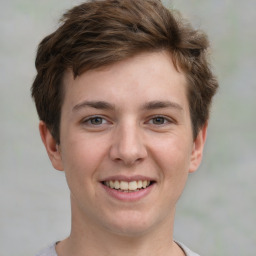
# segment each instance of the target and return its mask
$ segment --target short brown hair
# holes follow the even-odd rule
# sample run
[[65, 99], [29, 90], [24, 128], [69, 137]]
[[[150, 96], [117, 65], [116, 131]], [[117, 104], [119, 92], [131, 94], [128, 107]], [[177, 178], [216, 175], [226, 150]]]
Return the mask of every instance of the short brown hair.
[[37, 70], [37, 74], [31, 89], [38, 113], [40, 119], [46, 123], [56, 141], [60, 144], [60, 136], [59, 132], [61, 111], [64, 96], [63, 87], [63, 76], [67, 69], [71, 69], [75, 77], [90, 69], [94, 69], [126, 59], [142, 52], [148, 52], [166, 50], [170, 52], [176, 68], [184, 72], [188, 84], [187, 95], [189, 103], [194, 138], [209, 118], [209, 111], [211, 100], [217, 89], [218, 83], [211, 71], [208, 61], [207, 52], [209, 45], [207, 37], [203, 32], [194, 29], [174, 11], [169, 10], [163, 6], [160, 0], [110, 0], [96, 1], [92, 0], [73, 8], [64, 14], [61, 20], [62, 24], [55, 32], [45, 37], [39, 45], [35, 64]]

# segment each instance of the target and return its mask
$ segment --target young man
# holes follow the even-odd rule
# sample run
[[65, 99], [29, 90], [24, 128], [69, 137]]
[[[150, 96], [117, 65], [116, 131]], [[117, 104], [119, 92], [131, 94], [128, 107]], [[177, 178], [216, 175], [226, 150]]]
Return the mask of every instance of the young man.
[[178, 16], [165, 8], [159, 0], [104, 0], [85, 3], [70, 10], [63, 17], [61, 26], [53, 33], [45, 38], [39, 46], [36, 62], [37, 74], [32, 87], [32, 95], [35, 101], [40, 120], [39, 128], [41, 137], [53, 166], [56, 170], [64, 171], [71, 194], [72, 226], [70, 236], [65, 240], [55, 243], [38, 255], [78, 256], [82, 255], [95, 256], [109, 255], [116, 256], [197, 255], [180, 243], [173, 241], [173, 228], [176, 203], [184, 188], [188, 174], [195, 171], [200, 163], [205, 140], [211, 100], [218, 86], [217, 82], [210, 69], [206, 58], [208, 45], [207, 38], [203, 33], [193, 29]]

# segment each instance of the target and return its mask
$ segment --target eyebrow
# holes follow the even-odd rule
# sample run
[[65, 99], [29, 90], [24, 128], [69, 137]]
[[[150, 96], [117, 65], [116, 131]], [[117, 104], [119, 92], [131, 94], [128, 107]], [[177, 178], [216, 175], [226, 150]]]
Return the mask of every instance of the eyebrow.
[[[115, 108], [115, 106], [114, 105], [104, 101], [84, 101], [78, 104], [73, 107], [72, 111], [77, 111], [83, 108], [89, 107], [97, 109], [114, 110]], [[170, 101], [152, 101], [146, 103], [142, 106], [142, 110], [150, 110], [166, 108], [173, 108], [179, 110], [183, 110], [182, 106], [177, 103]]]
[[170, 101], [151, 101], [153, 102], [149, 102], [144, 105], [143, 105], [142, 109], [147, 110], [151, 110], [165, 108], [173, 108], [179, 110], [183, 110], [183, 107], [177, 103]]
[[78, 104], [73, 107], [72, 111], [77, 111], [83, 108], [88, 107], [94, 108], [97, 109], [101, 109], [112, 110], [114, 109], [114, 105], [111, 104], [107, 102], [103, 101], [84, 101]]

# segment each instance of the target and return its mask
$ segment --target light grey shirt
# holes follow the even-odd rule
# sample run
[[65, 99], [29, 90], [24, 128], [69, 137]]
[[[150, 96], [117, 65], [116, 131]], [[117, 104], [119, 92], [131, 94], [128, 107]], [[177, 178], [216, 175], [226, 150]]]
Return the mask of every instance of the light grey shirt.
[[[37, 256], [58, 256], [56, 252], [55, 247], [56, 243], [51, 244], [49, 247], [48, 247], [43, 250], [36, 255]], [[195, 253], [188, 248], [183, 244], [179, 242], [175, 242], [182, 248], [182, 250], [185, 252], [186, 256], [199, 256], [199, 255]]]

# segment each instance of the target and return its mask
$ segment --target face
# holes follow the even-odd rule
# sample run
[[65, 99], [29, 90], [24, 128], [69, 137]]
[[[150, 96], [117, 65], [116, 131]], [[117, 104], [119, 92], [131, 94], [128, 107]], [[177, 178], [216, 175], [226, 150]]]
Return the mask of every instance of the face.
[[56, 169], [65, 171], [66, 177], [71, 193], [72, 214], [74, 219], [114, 233], [130, 235], [145, 233], [165, 225], [173, 220], [176, 203], [183, 190], [189, 172], [194, 172], [200, 163], [205, 136], [205, 126], [199, 133], [198, 137], [193, 141], [191, 122], [186, 94], [186, 83], [184, 74], [176, 70], [168, 53], [164, 52], [144, 53], [102, 69], [89, 71], [74, 79], [71, 72], [67, 72], [64, 82], [65, 88], [65, 96], [62, 108], [60, 130], [60, 145], [56, 147], [56, 143], [43, 123], [40, 124], [41, 135], [53, 165]]

